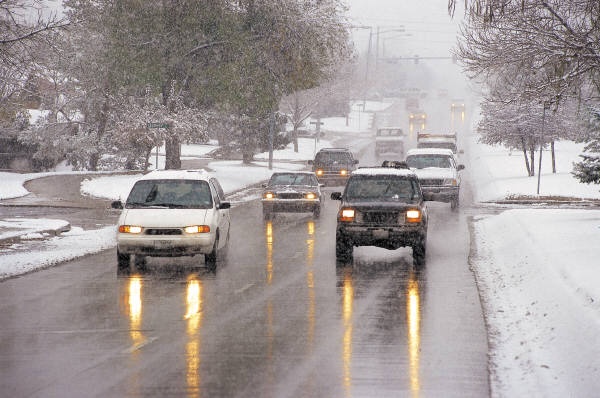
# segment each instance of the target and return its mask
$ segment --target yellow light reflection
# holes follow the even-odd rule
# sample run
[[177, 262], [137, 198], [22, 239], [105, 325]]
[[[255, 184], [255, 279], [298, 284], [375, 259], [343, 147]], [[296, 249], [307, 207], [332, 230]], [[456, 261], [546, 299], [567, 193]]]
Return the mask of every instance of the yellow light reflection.
[[342, 353], [343, 369], [343, 382], [346, 394], [347, 397], [351, 396], [352, 378], [351, 370], [352, 360], [352, 343], [353, 321], [353, 308], [354, 292], [352, 275], [350, 270], [345, 270], [344, 274], [343, 289], [343, 306], [342, 310], [344, 326], [343, 345]]
[[130, 334], [134, 347], [138, 345], [145, 339], [141, 331], [142, 313], [142, 300], [141, 296], [142, 284], [142, 280], [140, 276], [133, 276], [129, 279], [128, 292], [129, 320], [130, 320]]
[[186, 379], [188, 394], [189, 397], [196, 398], [200, 396], [200, 391], [201, 379], [200, 375], [201, 355], [200, 351], [201, 345], [201, 340], [199, 332], [202, 326], [203, 306], [202, 281], [197, 279], [195, 275], [188, 276], [186, 291], [186, 312], [183, 318], [187, 320], [187, 329], [188, 341], [186, 345]]
[[266, 237], [267, 261], [266, 268], [267, 266], [267, 283], [269, 286], [272, 282], [273, 276], [273, 229], [272, 222], [268, 221], [266, 224], [265, 233]]
[[310, 352], [312, 349], [314, 338], [316, 319], [315, 320], [316, 310], [315, 287], [313, 264], [314, 266], [315, 235], [315, 224], [313, 220], [309, 220], [307, 223], [307, 229], [308, 239], [306, 240], [307, 248], [307, 255], [306, 259], [307, 267], [307, 278], [308, 300], [307, 320], [308, 322], [308, 346]]
[[407, 292], [407, 313], [408, 335], [409, 372], [411, 393], [413, 397], [418, 397], [420, 392], [419, 364], [420, 354], [420, 306], [419, 287], [415, 275], [411, 271]]
[[461, 113], [461, 122], [464, 122], [465, 118], [465, 113], [463, 110]]

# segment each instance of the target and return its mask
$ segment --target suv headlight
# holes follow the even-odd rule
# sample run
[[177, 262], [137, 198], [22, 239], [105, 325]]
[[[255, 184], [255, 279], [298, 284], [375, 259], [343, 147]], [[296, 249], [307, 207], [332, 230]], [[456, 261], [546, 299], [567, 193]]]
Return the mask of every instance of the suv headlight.
[[317, 169], [315, 172], [316, 175], [319, 176], [323, 176], [324, 172], [324, 170], [322, 169]]
[[276, 193], [270, 192], [266, 192], [264, 193], [263, 194], [263, 198], [266, 199], [271, 200], [269, 199], [274, 199], [276, 195], [274, 194]]
[[341, 208], [340, 212], [338, 217], [339, 221], [346, 222], [352, 222], [355, 220], [356, 212], [353, 208]]
[[348, 175], [348, 171], [346, 169], [342, 169], [341, 171], [340, 169], [340, 175], [342, 176], [346, 176]]
[[448, 186], [457, 186], [457, 179], [451, 178], [449, 179], [444, 179], [443, 181], [443, 185]]
[[407, 223], [417, 223], [421, 222], [422, 218], [422, 212], [418, 209], [410, 209], [406, 211], [405, 215], [405, 219]]
[[309, 193], [305, 193], [304, 197], [306, 198], [304, 199], [314, 200], [318, 198], [318, 196], [313, 192], [307, 192]]

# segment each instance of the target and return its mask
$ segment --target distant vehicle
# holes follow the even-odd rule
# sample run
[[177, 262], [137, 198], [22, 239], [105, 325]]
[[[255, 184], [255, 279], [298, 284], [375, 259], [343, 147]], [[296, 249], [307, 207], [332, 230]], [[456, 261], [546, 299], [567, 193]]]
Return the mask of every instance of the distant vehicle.
[[359, 246], [374, 246], [392, 250], [408, 246], [413, 248], [413, 263], [417, 266], [422, 266], [425, 262], [428, 217], [424, 194], [421, 189], [419, 180], [416, 174], [407, 168], [404, 162], [386, 162], [380, 167], [358, 168], [350, 177], [343, 192], [332, 192], [331, 199], [341, 201], [337, 217], [336, 240], [336, 257], [338, 261], [352, 260], [353, 248]]
[[427, 118], [427, 114], [421, 110], [417, 110], [412, 112], [409, 114], [409, 125], [411, 129], [414, 129], [415, 127], [416, 126], [422, 129], [424, 129], [426, 125]]
[[417, 133], [417, 148], [443, 148], [452, 150], [453, 153], [457, 154], [457, 139], [456, 134], [441, 134], [421, 133]]
[[348, 179], [352, 171], [356, 169], [356, 166], [359, 162], [348, 148], [322, 148], [315, 156], [314, 160], [309, 160], [307, 164], [312, 165], [312, 170], [316, 175], [320, 183], [327, 185], [344, 185]]
[[459, 195], [461, 180], [459, 171], [464, 169], [464, 165], [458, 165], [454, 153], [449, 149], [425, 148], [407, 150], [406, 163], [409, 168], [415, 172], [419, 179], [422, 188], [424, 192], [430, 195], [428, 200], [444, 202], [450, 202], [452, 210], [458, 209], [459, 203]]
[[405, 135], [403, 129], [399, 127], [379, 127], [375, 137], [375, 152], [378, 157], [383, 154], [390, 155], [397, 155], [400, 160], [404, 157], [404, 147]]
[[455, 112], [457, 111], [464, 112], [465, 110], [465, 103], [463, 99], [456, 99], [456, 98], [451, 100], [451, 112]]
[[273, 213], [288, 212], [294, 213], [303, 212], [311, 212], [314, 218], [319, 218], [321, 212], [322, 202], [321, 186], [314, 172], [277, 172], [272, 174], [269, 182], [263, 185], [262, 201], [263, 215], [265, 220], [271, 220]]
[[225, 201], [225, 195], [217, 179], [203, 170], [156, 170], [144, 176], [134, 184], [124, 205], [119, 201], [112, 202], [112, 208], [123, 209], [118, 221], [117, 244], [117, 257], [119, 269], [129, 269], [132, 254], [137, 267], [146, 266], [146, 256], [165, 257], [192, 256], [203, 253], [208, 269], [214, 269], [219, 256], [224, 255], [229, 242], [230, 220], [230, 202]]

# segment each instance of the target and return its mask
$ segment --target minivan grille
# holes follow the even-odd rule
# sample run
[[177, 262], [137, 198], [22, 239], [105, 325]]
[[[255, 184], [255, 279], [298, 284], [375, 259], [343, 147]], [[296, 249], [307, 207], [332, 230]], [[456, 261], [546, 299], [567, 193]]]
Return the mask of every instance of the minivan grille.
[[158, 229], [152, 228], [145, 231], [146, 235], [182, 235], [182, 230], [177, 228], [170, 228]]

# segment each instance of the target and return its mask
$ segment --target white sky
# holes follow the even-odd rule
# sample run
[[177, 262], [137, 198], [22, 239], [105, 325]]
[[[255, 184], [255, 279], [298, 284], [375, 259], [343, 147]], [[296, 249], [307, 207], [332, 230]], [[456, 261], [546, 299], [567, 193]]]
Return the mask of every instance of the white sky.
[[[353, 34], [354, 40], [357, 50], [362, 53], [367, 53], [369, 34], [373, 32], [372, 51], [375, 51], [376, 33], [379, 26], [380, 50], [381, 54], [385, 45], [385, 55], [396, 56], [413, 56], [417, 54], [422, 57], [450, 56], [450, 48], [454, 46], [456, 39], [457, 28], [462, 16], [462, 3], [458, 8], [453, 19], [447, 12], [447, 0], [346, 0], [345, 3], [349, 8], [347, 15], [352, 23], [357, 26], [370, 26], [373, 30], [355, 28]], [[390, 30], [404, 28], [404, 33], [394, 32]]]

